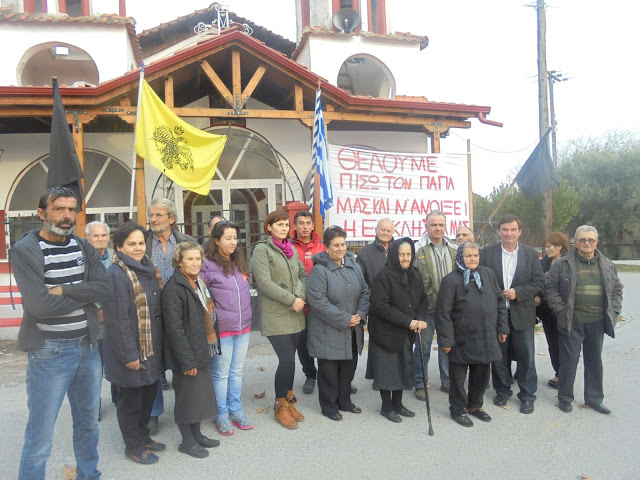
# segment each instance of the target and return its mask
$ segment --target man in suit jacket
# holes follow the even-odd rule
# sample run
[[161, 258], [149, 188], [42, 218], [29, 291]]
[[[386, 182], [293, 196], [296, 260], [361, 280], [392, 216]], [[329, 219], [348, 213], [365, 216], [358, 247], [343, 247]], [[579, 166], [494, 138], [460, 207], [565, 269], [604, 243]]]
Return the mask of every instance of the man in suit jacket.
[[489, 267], [495, 272], [506, 299], [510, 333], [506, 342], [501, 344], [502, 360], [493, 362], [492, 367], [493, 386], [496, 392], [494, 404], [498, 406], [504, 406], [512, 395], [509, 351], [513, 352], [513, 356], [517, 363], [517, 378], [520, 391], [517, 395], [521, 402], [520, 412], [528, 415], [534, 411], [535, 393], [537, 389], [537, 376], [535, 366], [534, 337], [534, 329], [536, 322], [535, 297], [544, 285], [544, 274], [541, 268], [537, 251], [531, 247], [519, 244], [518, 240], [521, 234], [521, 224], [518, 218], [512, 215], [505, 215], [499, 221], [499, 232], [501, 242], [484, 248], [480, 255], [480, 264]]

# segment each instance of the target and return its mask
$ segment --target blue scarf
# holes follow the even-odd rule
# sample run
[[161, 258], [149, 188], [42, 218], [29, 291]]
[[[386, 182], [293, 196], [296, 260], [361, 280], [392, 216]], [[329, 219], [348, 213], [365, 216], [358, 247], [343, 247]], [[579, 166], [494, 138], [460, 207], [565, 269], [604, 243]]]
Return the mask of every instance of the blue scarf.
[[480, 274], [477, 270], [471, 270], [465, 266], [463, 253], [466, 242], [459, 246], [456, 255], [455, 260], [456, 266], [459, 271], [463, 273], [463, 281], [465, 290], [468, 290], [470, 279], [471, 281], [471, 274], [479, 290], [482, 291], [482, 282]]

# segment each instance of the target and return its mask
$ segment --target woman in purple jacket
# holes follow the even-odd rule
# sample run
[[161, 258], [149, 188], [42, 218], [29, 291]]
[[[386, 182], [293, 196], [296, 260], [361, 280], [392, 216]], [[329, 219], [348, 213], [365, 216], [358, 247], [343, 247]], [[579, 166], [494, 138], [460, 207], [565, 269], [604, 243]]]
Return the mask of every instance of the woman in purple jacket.
[[213, 228], [210, 239], [205, 246], [205, 261], [200, 274], [208, 287], [214, 301], [219, 329], [221, 355], [215, 355], [212, 359], [211, 370], [218, 406], [218, 414], [216, 418], [217, 428], [222, 435], [230, 435], [234, 433], [233, 425], [244, 431], [254, 426], [242, 409], [241, 395], [243, 363], [248, 349], [252, 312], [250, 303], [249, 276], [249, 268], [243, 249], [238, 247], [239, 226], [227, 221], [219, 221]]

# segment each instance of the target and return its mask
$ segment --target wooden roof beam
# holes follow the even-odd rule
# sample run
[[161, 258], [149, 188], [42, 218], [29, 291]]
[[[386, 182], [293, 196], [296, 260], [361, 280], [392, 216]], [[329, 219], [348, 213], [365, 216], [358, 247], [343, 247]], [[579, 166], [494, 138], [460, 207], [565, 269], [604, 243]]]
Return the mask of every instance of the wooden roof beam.
[[202, 69], [214, 86], [231, 107], [234, 106], [232, 93], [229, 91], [220, 78], [215, 72], [208, 62], [204, 59], [200, 61], [200, 65]]

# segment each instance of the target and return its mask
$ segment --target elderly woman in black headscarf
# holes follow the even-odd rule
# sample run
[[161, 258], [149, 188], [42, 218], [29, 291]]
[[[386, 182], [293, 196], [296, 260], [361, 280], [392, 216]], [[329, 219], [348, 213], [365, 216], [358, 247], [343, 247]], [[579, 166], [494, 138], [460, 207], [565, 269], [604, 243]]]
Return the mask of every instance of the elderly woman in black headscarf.
[[[472, 242], [466, 242], [458, 247], [456, 258], [456, 268], [442, 279], [435, 311], [436, 328], [440, 347], [449, 356], [450, 386], [449, 400], [450, 404], [450, 414], [453, 420], [465, 427], [472, 427], [473, 423], [467, 413], [485, 422], [491, 421], [491, 417], [482, 409], [484, 391], [489, 379], [491, 362], [502, 358], [499, 343], [504, 343], [509, 332], [505, 301], [496, 277], [492, 270], [479, 264], [479, 246]], [[467, 396], [464, 386], [467, 370], [469, 371], [469, 392]]]
[[373, 389], [379, 389], [382, 401], [381, 415], [393, 422], [398, 423], [403, 420], [399, 416], [414, 417], [414, 413], [402, 405], [402, 390], [411, 390], [415, 385], [413, 361], [413, 345], [415, 338], [415, 332], [427, 327], [426, 321], [428, 306], [428, 299], [419, 270], [413, 266], [415, 257], [414, 241], [407, 237], [395, 241], [389, 246], [386, 263], [375, 278], [372, 286], [371, 303], [369, 314], [369, 355], [372, 361], [368, 363], [366, 378], [373, 379]]

